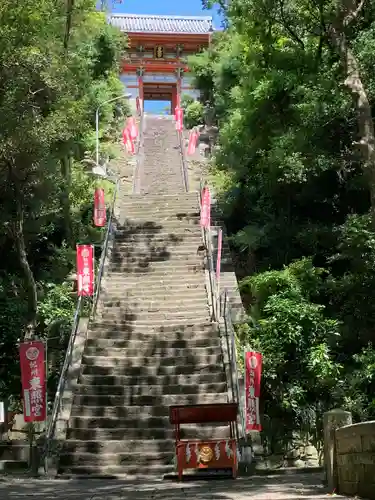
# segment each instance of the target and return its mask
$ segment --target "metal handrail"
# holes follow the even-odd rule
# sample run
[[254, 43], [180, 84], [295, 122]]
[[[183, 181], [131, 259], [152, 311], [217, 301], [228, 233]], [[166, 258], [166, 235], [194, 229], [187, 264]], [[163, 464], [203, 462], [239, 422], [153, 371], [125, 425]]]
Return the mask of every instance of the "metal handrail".
[[228, 353], [231, 376], [232, 396], [233, 402], [238, 403], [241, 423], [241, 437], [245, 437], [245, 419], [241, 402], [238, 373], [237, 356], [237, 351], [235, 337], [235, 333], [231, 315], [231, 306], [229, 301], [228, 290], [224, 289], [224, 300], [223, 315], [226, 335], [228, 343]]
[[98, 272], [96, 281], [92, 307], [90, 317], [95, 318], [96, 311], [98, 299], [99, 298], [101, 282], [104, 270], [105, 261], [107, 254], [109, 241], [113, 231], [113, 226], [114, 212], [117, 195], [119, 190], [120, 182], [119, 178], [117, 178], [113, 195], [111, 206], [111, 210], [107, 226], [106, 234], [103, 242], [100, 260]]
[[46, 469], [48, 468], [47, 463], [50, 442], [55, 431], [55, 427], [57, 422], [57, 418], [60, 408], [62, 395], [64, 390], [65, 380], [65, 375], [69, 367], [72, 358], [73, 350], [79, 323], [82, 306], [82, 296], [79, 296], [73, 319], [73, 323], [66, 354], [60, 376], [56, 392], [50, 420], [49, 419], [46, 435]]
[[[61, 406], [62, 397], [65, 386], [67, 373], [72, 360], [73, 351], [80, 319], [83, 302], [82, 297], [79, 296], [73, 319], [73, 323], [68, 345], [55, 396], [51, 416], [47, 426], [45, 450], [45, 470], [48, 471], [48, 460], [50, 447], [50, 443], [55, 433], [58, 416]], [[90, 315], [91, 319], [95, 317], [96, 309], [100, 291], [101, 282], [104, 270], [104, 266], [108, 248], [109, 241], [112, 233], [115, 203], [119, 189], [120, 182], [117, 178], [111, 205], [111, 210], [107, 226], [106, 234], [102, 245], [102, 249], [98, 272], [96, 281], [92, 307]]]
[[139, 189], [139, 172], [141, 167], [142, 159], [140, 153], [143, 147], [144, 141], [144, 135], [143, 131], [144, 125], [144, 111], [142, 106], [140, 110], [140, 116], [139, 131], [137, 143], [136, 153], [137, 157], [136, 158], [136, 164], [133, 177], [133, 192], [134, 194], [138, 193]]
[[185, 149], [183, 139], [183, 134], [181, 131], [177, 131], [177, 134], [180, 152], [181, 158], [181, 163], [182, 175], [184, 184], [185, 192], [189, 192], [189, 187], [188, 170], [186, 158], [185, 153]]
[[[215, 276], [215, 272], [214, 268], [213, 259], [212, 240], [210, 227], [208, 228], [202, 227], [202, 233], [204, 244], [206, 249], [208, 266], [209, 276], [209, 282], [210, 292], [212, 304], [212, 314], [214, 322], [219, 320], [219, 312], [217, 309], [217, 290]], [[202, 208], [202, 195], [203, 187], [208, 183], [203, 183], [202, 179], [200, 180], [199, 201], [200, 211]]]

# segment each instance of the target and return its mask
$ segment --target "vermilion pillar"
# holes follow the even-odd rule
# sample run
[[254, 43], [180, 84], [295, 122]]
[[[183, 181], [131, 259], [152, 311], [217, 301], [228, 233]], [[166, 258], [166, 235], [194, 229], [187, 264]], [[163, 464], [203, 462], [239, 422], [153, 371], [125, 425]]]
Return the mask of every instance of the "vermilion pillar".
[[177, 79], [177, 99], [176, 106], [180, 107], [181, 105], [181, 79], [179, 76]]
[[141, 99], [142, 105], [143, 107], [144, 105], [144, 94], [143, 81], [143, 77], [141, 74], [138, 78], [138, 82], [139, 98]]
[[172, 88], [171, 105], [171, 114], [174, 114], [176, 106], [177, 106], [177, 88], [174, 84]]

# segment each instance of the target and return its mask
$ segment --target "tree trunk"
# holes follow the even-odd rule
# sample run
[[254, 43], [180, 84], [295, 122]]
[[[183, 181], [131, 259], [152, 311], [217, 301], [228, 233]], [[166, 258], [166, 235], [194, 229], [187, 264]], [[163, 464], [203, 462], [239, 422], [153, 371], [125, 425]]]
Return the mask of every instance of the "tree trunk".
[[60, 160], [61, 164], [61, 173], [63, 180], [63, 185], [61, 195], [61, 203], [63, 211], [64, 226], [64, 230], [66, 241], [69, 246], [74, 246], [72, 231], [71, 211], [70, 202], [70, 198], [69, 198], [71, 186], [71, 171], [72, 157], [65, 157]]
[[351, 93], [356, 111], [357, 117], [359, 140], [353, 144], [359, 147], [364, 161], [363, 168], [365, 174], [368, 180], [369, 186], [371, 205], [371, 212], [373, 224], [375, 227], [375, 134], [371, 106], [369, 101], [367, 92], [361, 78], [359, 63], [356, 58], [349, 45], [345, 31], [345, 29], [359, 14], [363, 5], [363, 1], [355, 10], [349, 10], [339, 3], [339, 6], [336, 24], [330, 27], [328, 32], [332, 44], [335, 48], [341, 60], [346, 76], [344, 84]]
[[17, 206], [17, 212], [13, 230], [13, 234], [19, 258], [19, 263], [24, 275], [25, 287], [27, 291], [28, 303], [28, 310], [26, 330], [25, 335], [25, 339], [29, 339], [33, 337], [35, 331], [37, 310], [38, 301], [37, 294], [37, 288], [33, 273], [29, 265], [24, 238], [24, 210], [22, 201], [19, 195], [17, 198], [16, 202]]
[[64, 38], [63, 47], [64, 45], [64, 49], [67, 53], [69, 43], [72, 25], [72, 21], [74, 6], [74, 0], [67, 0], [66, 15], [66, 21]]

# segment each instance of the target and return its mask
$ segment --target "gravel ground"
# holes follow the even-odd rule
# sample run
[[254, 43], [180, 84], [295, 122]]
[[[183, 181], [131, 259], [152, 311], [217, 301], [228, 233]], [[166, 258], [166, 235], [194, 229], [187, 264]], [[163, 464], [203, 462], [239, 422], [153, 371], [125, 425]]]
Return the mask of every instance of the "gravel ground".
[[[305, 474], [307, 475], [273, 476], [246, 478], [240, 478], [234, 481], [230, 479], [193, 482], [188, 481], [180, 483], [169, 481], [155, 481], [148, 479], [110, 480], [79, 479], [71, 480], [22, 479], [10, 478], [0, 479], [0, 500], [19, 500], [29, 498], [52, 500], [177, 500], [189, 499], [220, 500], [323, 500], [333, 496], [322, 486], [321, 475], [315, 474]], [[350, 498], [337, 495], [333, 495], [335, 499]]]

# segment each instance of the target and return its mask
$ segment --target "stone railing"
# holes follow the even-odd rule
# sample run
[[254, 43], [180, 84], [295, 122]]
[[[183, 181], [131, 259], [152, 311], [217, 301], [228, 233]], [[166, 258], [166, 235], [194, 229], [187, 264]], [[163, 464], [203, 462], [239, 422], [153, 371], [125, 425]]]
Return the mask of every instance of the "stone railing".
[[325, 447], [325, 465], [329, 490], [348, 495], [358, 495], [371, 500], [375, 500], [375, 421], [364, 422], [352, 425], [352, 417], [350, 413], [342, 410], [333, 410], [326, 413], [324, 419]]

